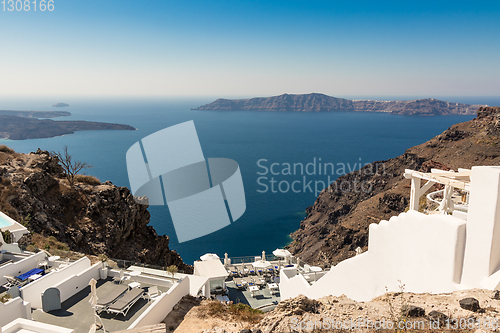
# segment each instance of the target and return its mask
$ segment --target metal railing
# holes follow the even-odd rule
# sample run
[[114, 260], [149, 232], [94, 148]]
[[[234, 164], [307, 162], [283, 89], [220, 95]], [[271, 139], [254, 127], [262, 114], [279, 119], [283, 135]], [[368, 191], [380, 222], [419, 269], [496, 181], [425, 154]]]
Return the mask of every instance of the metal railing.
[[[147, 264], [128, 260], [118, 259], [112, 258], [108, 258], [106, 262], [108, 266], [113, 269], [126, 269], [131, 266], [140, 267], [144, 269], [152, 269], [167, 272], [167, 266], [163, 266]], [[100, 261], [98, 256], [91, 255], [87, 255], [83, 253], [70, 251], [61, 250], [53, 249], [49, 252], [44, 250], [43, 251], [48, 253], [52, 256], [59, 256], [61, 261], [73, 262], [78, 260], [84, 257], [88, 257], [91, 261], [92, 265]], [[184, 270], [178, 270], [177, 273], [184, 274]], [[167, 277], [168, 275], [171, 273], [167, 273]], [[151, 275], [155, 275], [150, 273], [149, 273]], [[36, 250], [40, 251], [39, 249]]]

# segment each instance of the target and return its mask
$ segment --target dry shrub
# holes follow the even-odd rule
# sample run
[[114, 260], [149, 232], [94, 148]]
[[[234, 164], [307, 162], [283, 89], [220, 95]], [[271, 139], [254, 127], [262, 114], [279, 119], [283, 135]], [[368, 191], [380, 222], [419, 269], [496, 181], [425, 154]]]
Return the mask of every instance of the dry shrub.
[[76, 175], [75, 178], [75, 183], [81, 183], [89, 185], [100, 185], [101, 183], [99, 179], [93, 176], [87, 175]]
[[241, 303], [233, 304], [229, 305], [229, 311], [233, 316], [237, 320], [246, 322], [254, 324], [260, 321], [263, 317], [263, 311], [256, 309], [254, 309], [248, 305]]
[[207, 312], [209, 316], [216, 316], [224, 314], [226, 311], [226, 306], [221, 303], [222, 302], [217, 301], [213, 301], [213, 302], [208, 303], [207, 308]]
[[9, 147], [5, 145], [0, 145], [0, 152], [9, 153], [9, 154], [13, 154], [15, 151]]
[[17, 192], [14, 187], [11, 183], [9, 179], [3, 178], [0, 182], [0, 210], [15, 220], [18, 220], [19, 217], [16, 209], [13, 208], [10, 203], [12, 199], [17, 198]]
[[5, 303], [9, 301], [11, 298], [12, 300], [12, 296], [9, 294], [6, 293], [0, 296], [0, 301], [1, 303]]
[[218, 317], [222, 319], [227, 320], [238, 322], [246, 322], [252, 324], [259, 322], [263, 317], [264, 313], [260, 310], [254, 309], [247, 305], [242, 303], [226, 305], [218, 301], [210, 301], [206, 306], [206, 315], [212, 317]]
[[51, 250], [56, 250], [69, 251], [69, 249], [68, 245], [59, 241], [53, 236], [48, 237], [48, 238], [42, 235], [37, 233], [33, 233], [31, 239], [31, 244], [40, 249]]

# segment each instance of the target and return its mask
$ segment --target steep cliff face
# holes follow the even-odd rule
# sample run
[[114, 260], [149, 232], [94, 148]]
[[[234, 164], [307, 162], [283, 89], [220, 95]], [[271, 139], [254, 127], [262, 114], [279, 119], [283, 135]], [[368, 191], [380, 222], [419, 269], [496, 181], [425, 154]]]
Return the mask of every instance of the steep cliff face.
[[363, 100], [351, 100], [339, 98], [317, 93], [309, 94], [285, 94], [277, 96], [267, 97], [261, 97], [249, 99], [218, 99], [211, 103], [196, 108], [196, 110], [223, 110], [227, 111], [242, 110], [271, 111], [291, 111], [314, 112], [356, 111], [365, 112], [384, 112], [401, 115], [423, 115], [427, 116], [438, 115], [465, 114], [474, 114], [479, 105], [472, 105], [448, 102], [429, 98], [409, 101], [385, 101]]
[[[357, 247], [367, 248], [369, 224], [394, 216], [405, 210], [408, 205], [410, 190], [410, 182], [403, 177], [404, 169], [411, 169], [429, 172], [431, 168], [451, 169], [468, 168], [479, 165], [500, 165], [500, 107], [483, 107], [478, 109], [478, 116], [473, 120], [455, 125], [429, 141], [409, 149], [403, 155], [384, 161], [374, 162], [358, 171], [342, 176], [332, 185], [321, 193], [314, 204], [307, 209], [308, 216], [301, 223], [300, 229], [292, 234], [293, 242], [289, 247], [291, 251], [307, 262], [313, 264], [335, 264], [354, 255]], [[365, 182], [367, 191], [344, 191], [349, 186], [341, 184], [353, 184]]]
[[[126, 187], [118, 187], [109, 182], [96, 185], [77, 183], [75, 187], [70, 187], [57, 160], [44, 151], [39, 150], [35, 153], [21, 154], [5, 151], [0, 153], [0, 210], [17, 220], [26, 224], [30, 232], [48, 237], [53, 236], [59, 241], [68, 245], [71, 250], [96, 255], [103, 253], [111, 258], [122, 259], [163, 266], [175, 264], [182, 270], [190, 271], [191, 267], [185, 264], [177, 253], [168, 249], [169, 238], [165, 236], [158, 236], [152, 227], [148, 226], [150, 215], [146, 206], [137, 204]], [[31, 243], [31, 235], [20, 241], [27, 245]]]

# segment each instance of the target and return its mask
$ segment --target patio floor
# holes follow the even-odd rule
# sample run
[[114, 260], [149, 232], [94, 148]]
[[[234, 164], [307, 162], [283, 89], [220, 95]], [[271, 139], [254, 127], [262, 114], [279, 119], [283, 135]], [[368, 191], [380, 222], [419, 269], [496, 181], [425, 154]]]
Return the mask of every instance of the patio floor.
[[[260, 308], [262, 311], [266, 312], [270, 311], [275, 308], [277, 304], [280, 300], [280, 294], [278, 293], [272, 294], [268, 288], [260, 289], [257, 293], [255, 297], [252, 297], [251, 292], [247, 290], [241, 290], [237, 289], [233, 281], [226, 282], [226, 287], [229, 293], [228, 295], [229, 299], [235, 303], [243, 303], [248, 305], [254, 308]], [[261, 307], [266, 305], [270, 305], [262, 308]]]
[[[35, 310], [32, 314], [34, 320], [45, 323], [73, 329], [78, 333], [88, 333], [91, 326], [94, 323], [93, 310], [89, 303], [90, 295], [90, 285], [67, 300], [63, 302], [61, 310], [56, 310], [46, 313], [41, 310]], [[128, 312], [127, 316], [109, 314], [103, 311], [100, 315], [106, 331], [111, 332], [125, 330], [148, 308], [148, 301], [144, 299], [139, 299]], [[99, 280], [97, 284], [97, 295], [102, 297], [111, 291], [116, 285], [110, 277], [106, 281]], [[141, 287], [146, 291], [153, 285], [141, 283]], [[164, 292], [168, 291], [168, 288], [159, 286], [158, 289]], [[101, 329], [96, 332], [102, 332]]]

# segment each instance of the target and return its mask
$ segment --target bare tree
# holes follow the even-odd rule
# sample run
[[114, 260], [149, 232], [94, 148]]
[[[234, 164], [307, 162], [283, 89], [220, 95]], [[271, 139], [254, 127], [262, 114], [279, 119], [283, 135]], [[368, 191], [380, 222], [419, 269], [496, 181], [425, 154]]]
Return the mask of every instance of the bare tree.
[[92, 166], [84, 162], [78, 161], [73, 161], [72, 156], [69, 154], [67, 146], [64, 146], [64, 149], [62, 153], [58, 151], [59, 152], [51, 152], [52, 156], [57, 157], [59, 162], [63, 169], [70, 186], [73, 186], [75, 182], [75, 178], [82, 170], [87, 168], [91, 168]]

